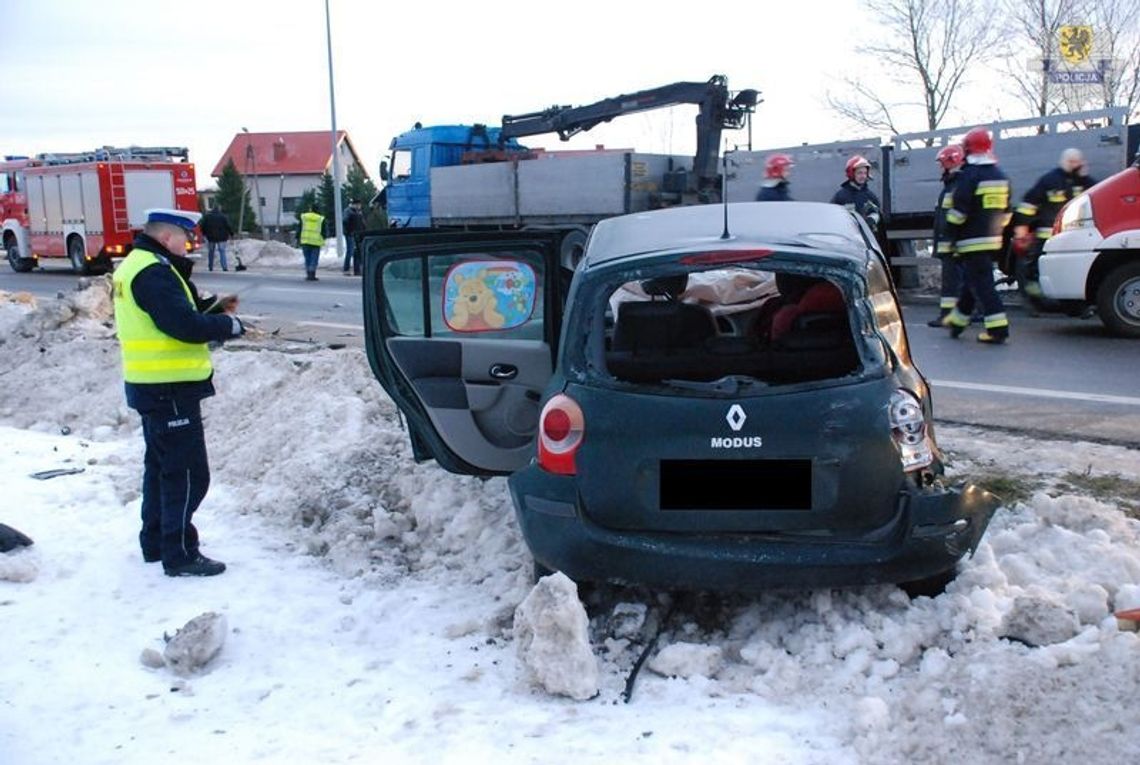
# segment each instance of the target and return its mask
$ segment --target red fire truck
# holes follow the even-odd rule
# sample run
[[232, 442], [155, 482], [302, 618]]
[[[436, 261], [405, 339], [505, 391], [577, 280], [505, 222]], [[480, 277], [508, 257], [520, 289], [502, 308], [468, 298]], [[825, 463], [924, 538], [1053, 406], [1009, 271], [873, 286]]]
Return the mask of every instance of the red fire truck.
[[74, 272], [84, 274], [109, 271], [114, 260], [128, 254], [134, 237], [145, 221], [145, 210], [152, 208], [198, 209], [194, 165], [188, 162], [188, 149], [175, 147], [106, 147], [82, 154], [40, 154], [33, 158], [8, 157], [0, 166], [0, 237], [10, 265], [17, 272], [31, 271], [45, 259], [67, 259]]

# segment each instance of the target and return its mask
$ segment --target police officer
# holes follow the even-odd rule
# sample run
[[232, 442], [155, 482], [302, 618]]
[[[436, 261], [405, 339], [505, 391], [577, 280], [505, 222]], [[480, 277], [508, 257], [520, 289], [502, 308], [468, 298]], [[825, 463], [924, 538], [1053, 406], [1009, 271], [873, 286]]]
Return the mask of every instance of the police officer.
[[1036, 308], [1042, 305], [1042, 293], [1038, 279], [1038, 260], [1045, 244], [1051, 236], [1055, 218], [1063, 205], [1083, 192], [1098, 181], [1089, 176], [1083, 154], [1077, 148], [1068, 148], [1060, 155], [1059, 166], [1042, 175], [1024, 196], [1017, 208], [1014, 220], [1015, 227], [1014, 248], [1018, 256], [1017, 277], [1024, 293]]
[[789, 180], [790, 172], [794, 165], [792, 158], [788, 154], [776, 153], [767, 157], [765, 163], [765, 176], [755, 201], [791, 201], [789, 186]]
[[298, 238], [303, 254], [307, 281], [317, 281], [316, 271], [319, 261], [320, 249], [324, 245], [326, 229], [324, 216], [318, 213], [311, 206], [300, 215], [301, 224]]
[[881, 207], [879, 199], [869, 187], [871, 165], [867, 159], [860, 155], [855, 155], [848, 160], [845, 166], [846, 179], [829, 201], [834, 204], [838, 204], [856, 212], [864, 218], [873, 231], [877, 229], [881, 220]]
[[940, 315], [928, 322], [928, 326], [941, 327], [943, 318], [948, 315], [956, 303], [962, 281], [961, 273], [962, 265], [954, 255], [952, 243], [947, 231], [946, 214], [952, 207], [954, 189], [959, 171], [965, 159], [964, 150], [959, 146], [954, 144], [943, 147], [935, 158], [942, 170], [942, 179], [943, 186], [937, 201], [934, 214], [934, 240], [933, 245], [934, 255], [941, 261]]
[[214, 394], [212, 365], [207, 343], [240, 336], [245, 330], [236, 315], [236, 297], [221, 302], [222, 314], [199, 313], [184, 256], [190, 234], [200, 218], [199, 213], [168, 209], [147, 210], [147, 222], [133, 243], [133, 249], [113, 273], [114, 313], [120, 343], [127, 404], [141, 415], [145, 447], [140, 540], [144, 561], [161, 561], [167, 576], [211, 576], [223, 573], [226, 565], [202, 555], [192, 517], [206, 493], [210, 479], [201, 412], [201, 400]]
[[962, 141], [965, 159], [952, 195], [952, 207], [945, 212], [946, 230], [962, 268], [963, 282], [955, 305], [942, 321], [956, 339], [969, 326], [975, 300], [980, 300], [984, 313], [984, 330], [976, 337], [980, 343], [1001, 344], [1009, 338], [1009, 323], [993, 280], [993, 258], [1001, 251], [1004, 226], [1009, 222], [1010, 182], [998, 166], [992, 151], [993, 143], [989, 130], [979, 127], [969, 131]]

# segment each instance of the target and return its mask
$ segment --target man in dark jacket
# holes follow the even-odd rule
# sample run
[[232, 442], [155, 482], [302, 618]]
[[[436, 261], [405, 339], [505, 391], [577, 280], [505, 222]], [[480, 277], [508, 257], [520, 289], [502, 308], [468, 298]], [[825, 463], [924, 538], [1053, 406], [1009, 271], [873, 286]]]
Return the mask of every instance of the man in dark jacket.
[[189, 234], [199, 220], [199, 213], [166, 209], [147, 211], [147, 223], [134, 242], [132, 250], [113, 273], [113, 293], [116, 327], [120, 343], [127, 404], [141, 415], [145, 447], [142, 495], [140, 543], [144, 562], [161, 562], [167, 576], [210, 576], [222, 573], [226, 565], [203, 556], [192, 517], [207, 492], [210, 478], [201, 411], [201, 400], [214, 395], [213, 370], [207, 343], [240, 336], [245, 328], [236, 316], [237, 298], [222, 301], [223, 314], [202, 314], [188, 278], [191, 264], [183, 255]]
[[956, 304], [942, 322], [956, 339], [969, 326], [976, 299], [981, 302], [984, 313], [984, 330], [976, 337], [979, 342], [990, 344], [1003, 344], [1009, 337], [1009, 324], [1001, 299], [994, 286], [993, 273], [994, 256], [1000, 252], [1003, 240], [1003, 230], [1010, 218], [1009, 201], [1011, 191], [1009, 180], [997, 166], [997, 161], [992, 152], [993, 142], [989, 130], [979, 127], [969, 131], [962, 141], [966, 160], [960, 172], [952, 197], [952, 206], [946, 213], [946, 229], [956, 256], [961, 260], [963, 281]]
[[1038, 279], [1038, 260], [1045, 244], [1052, 235], [1053, 224], [1061, 208], [1070, 200], [1078, 196], [1098, 181], [1089, 176], [1083, 155], [1077, 148], [1069, 148], [1062, 153], [1057, 167], [1042, 175], [1026, 193], [1015, 211], [1014, 223], [1015, 227], [1014, 248], [1018, 255], [1017, 266], [1018, 283], [1029, 300], [1036, 305], [1041, 305], [1042, 294]]
[[863, 217], [873, 231], [877, 231], [881, 218], [881, 203], [869, 186], [871, 164], [863, 157], [857, 154], [848, 160], [845, 167], [847, 180], [843, 182], [830, 201], [831, 203], [842, 205]]
[[358, 199], [352, 199], [343, 219], [343, 229], [346, 240], [346, 247], [342, 273], [347, 276], [351, 265], [353, 275], [361, 275], [359, 252], [360, 237], [366, 228], [365, 220], [362, 211], [362, 202]]
[[213, 272], [215, 251], [217, 251], [222, 271], [228, 271], [226, 255], [226, 243], [234, 233], [227, 218], [216, 205], [201, 219], [200, 227], [203, 235], [207, 240], [208, 246], [207, 251], [208, 269]]

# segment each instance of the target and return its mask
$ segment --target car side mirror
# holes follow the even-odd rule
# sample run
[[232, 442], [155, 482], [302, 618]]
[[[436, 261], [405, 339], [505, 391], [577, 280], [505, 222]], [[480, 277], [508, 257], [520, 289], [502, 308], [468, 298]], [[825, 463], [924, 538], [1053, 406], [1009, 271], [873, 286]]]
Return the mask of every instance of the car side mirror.
[[389, 179], [388, 164], [386, 160], [382, 160], [379, 165], [379, 174], [380, 178], [384, 181], [388, 181]]

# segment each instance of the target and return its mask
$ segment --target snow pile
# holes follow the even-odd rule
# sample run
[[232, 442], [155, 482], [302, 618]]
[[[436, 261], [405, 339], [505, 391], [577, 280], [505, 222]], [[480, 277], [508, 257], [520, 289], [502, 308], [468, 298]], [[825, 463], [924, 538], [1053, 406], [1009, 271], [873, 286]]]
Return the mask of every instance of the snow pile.
[[[214, 482], [197, 518], [207, 553], [231, 565], [212, 581], [170, 580], [140, 561], [135, 544], [142, 445], [137, 416], [123, 405], [117, 345], [95, 317], [78, 312], [60, 323], [41, 322], [34, 337], [8, 332], [0, 374], [0, 427], [9, 446], [0, 456], [10, 476], [0, 518], [35, 538], [39, 575], [27, 583], [0, 582], [4, 617], [22, 627], [4, 636], [13, 659], [0, 677], [8, 730], [0, 729], [0, 745], [20, 765], [39, 744], [75, 762], [149, 762], [175, 719], [202, 755], [237, 761], [344, 761], [378, 749], [395, 761], [527, 761], [551, 755], [595, 762], [625, 759], [748, 761], [760, 752], [773, 761], [831, 763], [976, 760], [986, 762], [1126, 761], [1140, 726], [1140, 635], [1119, 629], [1112, 612], [1140, 606], [1140, 457], [1120, 447], [1031, 440], [969, 428], [939, 427], [953, 479], [981, 473], [1033, 480], [1040, 489], [1026, 501], [1001, 507], [975, 554], [942, 596], [910, 600], [898, 587], [770, 592], [755, 596], [676, 595], [603, 587], [587, 598], [588, 622], [569, 580], [555, 575], [529, 595], [531, 562], [519, 535], [505, 481], [466, 478], [414, 463], [396, 410], [372, 377], [363, 353], [244, 338], [214, 353], [218, 394], [203, 405]], [[240, 624], [208, 672], [171, 695], [169, 681], [138, 665], [138, 643], [207, 610]], [[1118, 476], [1121, 496], [1091, 496], [1069, 486], [1071, 476]], [[518, 665], [574, 698], [597, 698], [574, 704], [517, 684]], [[630, 670], [660, 633], [630, 705], [619, 703]], [[82, 464], [87, 472], [42, 482], [26, 478], [35, 469]], [[0, 326], [16, 326], [32, 311], [27, 305], [0, 300]], [[563, 649], [539, 651], [542, 624], [559, 626]], [[61, 679], [77, 677], [101, 692], [76, 695]]]
[[200, 670], [215, 658], [224, 645], [228, 624], [225, 616], [212, 612], [207, 612], [195, 617], [178, 630], [174, 636], [169, 638], [162, 654], [163, 662], [178, 675], [187, 676]]
[[39, 575], [40, 559], [39, 551], [33, 547], [25, 547], [0, 554], [0, 581], [5, 581], [21, 583], [31, 582]]
[[578, 700], [589, 699], [598, 693], [598, 664], [590, 646], [586, 611], [579, 600], [576, 584], [561, 572], [541, 578], [516, 610], [513, 630], [519, 658], [527, 678], [552, 694], [565, 695]]
[[[272, 268], [303, 268], [304, 260], [300, 247], [277, 241], [252, 238], [230, 240], [227, 246], [227, 259], [232, 269], [236, 265], [238, 256], [246, 267]], [[321, 249], [319, 266], [324, 268], [339, 267], [335, 239], [329, 239]]]
[[67, 326], [73, 334], [91, 333], [97, 336], [104, 336], [112, 332], [113, 306], [111, 295], [112, 284], [110, 275], [96, 277], [80, 278], [75, 291], [58, 293], [58, 299], [39, 304], [34, 297], [27, 293], [0, 293], [4, 297], [0, 301], [7, 305], [24, 306], [28, 310], [20, 311], [5, 311], [7, 317], [3, 324], [6, 338], [11, 331], [25, 338], [35, 338], [45, 333]]

